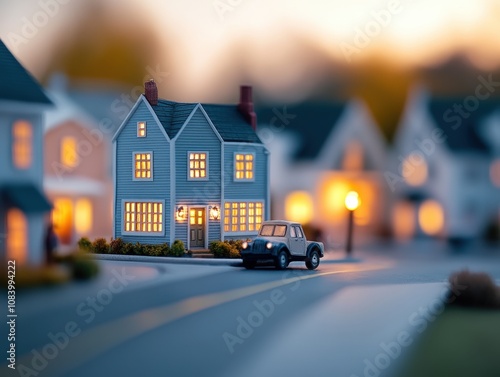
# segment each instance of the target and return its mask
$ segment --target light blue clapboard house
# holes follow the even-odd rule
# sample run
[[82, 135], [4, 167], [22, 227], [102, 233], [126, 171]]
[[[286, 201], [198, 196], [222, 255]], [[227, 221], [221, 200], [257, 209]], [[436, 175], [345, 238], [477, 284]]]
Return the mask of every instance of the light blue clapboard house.
[[177, 239], [183, 240], [187, 249], [206, 249], [211, 241], [229, 239], [245, 239], [254, 237], [257, 233], [261, 223], [269, 218], [270, 209], [269, 172], [269, 154], [256, 133], [256, 117], [253, 110], [252, 87], [242, 86], [240, 103], [236, 105], [220, 105], [193, 103], [179, 103], [158, 99], [158, 90], [154, 81], [145, 82], [145, 94], [140, 97], [114, 136], [114, 237], [130, 242], [138, 242], [147, 244], [170, 243]]
[[43, 112], [52, 105], [40, 86], [16, 59], [0, 39], [0, 261], [15, 260], [17, 265], [26, 264], [42, 264], [44, 260], [43, 246], [44, 235], [46, 231], [46, 217], [51, 207], [42, 190], [43, 178]]

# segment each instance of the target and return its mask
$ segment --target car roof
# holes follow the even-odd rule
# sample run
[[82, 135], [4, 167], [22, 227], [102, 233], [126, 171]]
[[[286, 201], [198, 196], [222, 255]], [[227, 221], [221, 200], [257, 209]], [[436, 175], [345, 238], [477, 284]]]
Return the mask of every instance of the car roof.
[[265, 221], [261, 224], [264, 225], [278, 225], [276, 224], [283, 225], [301, 225], [298, 223], [289, 221], [281, 220], [268, 220], [270, 221]]

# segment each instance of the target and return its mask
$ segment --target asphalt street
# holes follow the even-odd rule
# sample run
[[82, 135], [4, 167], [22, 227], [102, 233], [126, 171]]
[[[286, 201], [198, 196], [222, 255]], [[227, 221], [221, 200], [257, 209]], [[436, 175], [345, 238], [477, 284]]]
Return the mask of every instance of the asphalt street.
[[411, 340], [417, 336], [425, 321], [435, 317], [421, 310], [438, 310], [438, 302], [446, 288], [446, 280], [451, 272], [463, 268], [488, 272], [496, 279], [500, 279], [500, 254], [494, 251], [460, 254], [377, 250], [373, 252], [359, 252], [359, 262], [337, 262], [338, 255], [329, 254], [316, 271], [308, 271], [302, 263], [292, 263], [287, 270], [278, 271], [268, 267], [246, 270], [241, 267], [226, 266], [163, 264], [139, 262], [100, 261], [104, 271], [97, 281], [20, 293], [17, 301], [16, 371], [1, 365], [2, 375], [87, 377], [92, 376], [302, 376], [309, 371], [311, 375], [359, 377], [370, 373], [370, 367], [381, 353], [388, 353], [390, 362], [380, 374], [389, 373], [411, 346], [401, 346], [400, 352], [390, 346], [405, 332]]

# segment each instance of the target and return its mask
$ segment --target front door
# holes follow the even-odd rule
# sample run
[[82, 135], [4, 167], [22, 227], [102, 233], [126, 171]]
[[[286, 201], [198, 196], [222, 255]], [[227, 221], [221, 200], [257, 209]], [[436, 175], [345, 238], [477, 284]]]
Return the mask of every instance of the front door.
[[189, 212], [190, 222], [190, 248], [197, 247], [205, 247], [205, 208], [191, 208]]

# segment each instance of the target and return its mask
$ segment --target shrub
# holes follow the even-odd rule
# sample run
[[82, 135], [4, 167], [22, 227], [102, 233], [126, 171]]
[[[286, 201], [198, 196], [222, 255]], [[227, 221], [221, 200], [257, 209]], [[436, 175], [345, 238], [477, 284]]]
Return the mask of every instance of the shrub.
[[161, 244], [157, 245], [145, 245], [144, 247], [146, 255], [153, 256], [162, 256], [163, 254], [163, 245]]
[[118, 238], [111, 241], [109, 247], [109, 253], [114, 254], [124, 254], [125, 252], [125, 242], [120, 238]]
[[162, 256], [168, 256], [170, 253], [170, 248], [168, 243], [164, 243], [160, 245], [159, 244]]
[[109, 251], [109, 246], [107, 242], [104, 238], [97, 238], [92, 244], [93, 252], [99, 254], [107, 254]]
[[136, 255], [136, 249], [135, 245], [131, 243], [125, 242], [123, 246], [123, 254], [126, 255]]
[[86, 237], [81, 237], [77, 244], [80, 251], [88, 252], [92, 252], [93, 248], [92, 242]]
[[485, 273], [474, 273], [467, 270], [463, 270], [452, 274], [449, 278], [450, 285], [450, 295], [454, 295], [455, 298], [451, 304], [471, 307], [477, 307], [500, 308], [500, 294], [499, 289], [489, 275]]
[[210, 243], [209, 248], [212, 253], [213, 253], [215, 258], [240, 258], [241, 256], [240, 252], [243, 241], [239, 240], [231, 240], [227, 241], [214, 241]]
[[75, 252], [71, 266], [72, 274], [73, 278], [77, 280], [86, 280], [95, 277], [99, 272], [99, 266], [94, 260], [90, 259], [84, 255]]
[[169, 252], [169, 256], [173, 256], [178, 257], [183, 256], [185, 253], [185, 248], [184, 243], [180, 240], [175, 240], [171, 246]]

